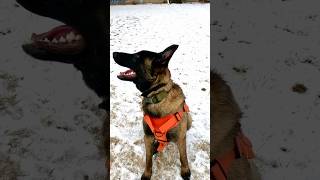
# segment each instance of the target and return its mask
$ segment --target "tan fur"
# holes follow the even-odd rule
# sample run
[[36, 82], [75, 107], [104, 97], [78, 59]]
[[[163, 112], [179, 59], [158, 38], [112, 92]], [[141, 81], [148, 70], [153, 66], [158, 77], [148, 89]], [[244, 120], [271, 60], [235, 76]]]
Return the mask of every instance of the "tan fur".
[[[211, 121], [211, 128], [213, 133], [211, 133], [211, 148], [210, 159], [212, 160], [226, 152], [230, 151], [234, 146], [234, 140], [236, 133], [240, 130], [240, 126], [239, 121], [241, 116], [241, 112], [239, 107], [234, 98], [229, 86], [226, 83], [219, 75], [214, 72], [211, 72], [211, 95], [210, 99], [211, 103], [211, 112], [213, 112], [213, 118]], [[258, 180], [260, 179], [259, 175], [258, 177], [251, 171], [255, 170], [251, 164], [247, 159], [242, 158], [234, 161], [228, 174], [228, 180]]]

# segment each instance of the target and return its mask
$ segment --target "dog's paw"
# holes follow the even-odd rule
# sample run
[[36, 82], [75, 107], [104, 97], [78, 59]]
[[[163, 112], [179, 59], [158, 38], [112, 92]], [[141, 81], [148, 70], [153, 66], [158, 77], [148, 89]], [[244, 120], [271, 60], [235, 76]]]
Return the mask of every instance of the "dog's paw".
[[190, 180], [191, 173], [190, 169], [185, 170], [187, 171], [182, 171], [181, 174], [182, 179], [183, 177], [183, 180]]
[[150, 180], [151, 178], [151, 176], [146, 176], [144, 173], [141, 177], [141, 180]]

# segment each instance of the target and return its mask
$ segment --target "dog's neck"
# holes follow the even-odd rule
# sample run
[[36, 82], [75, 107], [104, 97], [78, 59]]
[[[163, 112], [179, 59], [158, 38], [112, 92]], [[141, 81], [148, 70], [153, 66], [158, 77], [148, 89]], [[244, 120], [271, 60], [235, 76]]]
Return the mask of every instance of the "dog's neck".
[[148, 97], [153, 91], [157, 91], [161, 88], [167, 85], [163, 83], [159, 84], [158, 84], [154, 86], [153, 86], [150, 88], [142, 92], [141, 96], [146, 97]]
[[161, 83], [153, 86], [147, 90], [145, 91], [141, 94], [144, 98], [144, 101], [147, 103], [151, 104], [155, 104], [160, 102], [167, 97], [168, 93], [171, 89], [173, 85], [173, 83], [171, 79], [168, 83]]
[[152, 86], [148, 89], [142, 92], [141, 96], [146, 97], [150, 97], [155, 94], [159, 93], [161, 91], [165, 91], [169, 92], [173, 85], [173, 82], [170, 78], [169, 82], [163, 83], [159, 83]]
[[[145, 114], [149, 114], [149, 115], [157, 117], [161, 117], [166, 116], [166, 115], [175, 113], [181, 109], [184, 103], [185, 99], [184, 95], [181, 88], [171, 80], [170, 80], [168, 81], [167, 81], [166, 85], [151, 92], [146, 96], [148, 97], [143, 97], [142, 104], [142, 108]], [[151, 103], [147, 101], [150, 101], [145, 99], [147, 99], [157, 95], [158, 94], [162, 92], [166, 92], [168, 94], [164, 96], [166, 97], [162, 97], [160, 102], [159, 100], [158, 103]]]

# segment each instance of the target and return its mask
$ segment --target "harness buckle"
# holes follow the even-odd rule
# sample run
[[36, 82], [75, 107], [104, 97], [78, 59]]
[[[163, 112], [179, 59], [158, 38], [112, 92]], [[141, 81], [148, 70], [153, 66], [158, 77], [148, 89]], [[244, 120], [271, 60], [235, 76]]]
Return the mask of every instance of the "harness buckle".
[[159, 138], [164, 136], [164, 133], [157, 131], [156, 132], [155, 130], [154, 135]]
[[178, 112], [174, 114], [176, 115], [175, 116], [178, 121], [180, 121], [182, 119], [182, 115]]

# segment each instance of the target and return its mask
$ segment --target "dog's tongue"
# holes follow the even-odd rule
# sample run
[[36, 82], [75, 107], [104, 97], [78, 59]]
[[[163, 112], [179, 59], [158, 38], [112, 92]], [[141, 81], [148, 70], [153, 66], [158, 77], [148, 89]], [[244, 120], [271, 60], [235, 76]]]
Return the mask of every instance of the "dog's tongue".
[[127, 70], [123, 72], [120, 72], [120, 73], [117, 77], [121, 79], [124, 79], [128, 80], [132, 79], [136, 77], [136, 73], [131, 69]]

